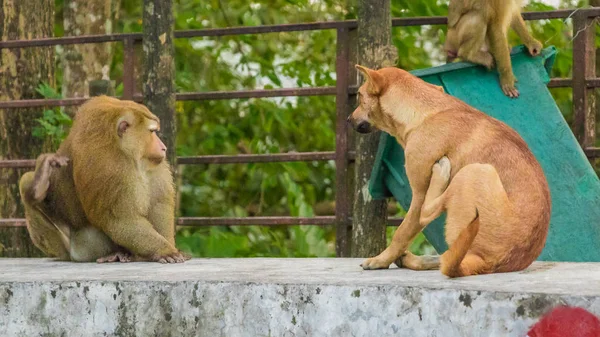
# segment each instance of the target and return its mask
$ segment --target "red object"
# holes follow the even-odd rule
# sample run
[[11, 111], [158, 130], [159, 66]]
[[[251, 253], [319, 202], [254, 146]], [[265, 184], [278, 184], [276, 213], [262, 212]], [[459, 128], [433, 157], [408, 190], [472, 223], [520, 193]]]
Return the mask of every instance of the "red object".
[[559, 306], [547, 314], [530, 329], [527, 334], [528, 337], [600, 337], [600, 319], [583, 308], [575, 307]]

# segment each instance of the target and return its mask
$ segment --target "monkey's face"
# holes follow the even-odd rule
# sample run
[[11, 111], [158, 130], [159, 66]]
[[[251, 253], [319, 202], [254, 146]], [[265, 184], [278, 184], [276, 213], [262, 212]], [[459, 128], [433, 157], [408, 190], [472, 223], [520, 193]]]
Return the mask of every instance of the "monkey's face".
[[161, 163], [166, 157], [166, 147], [157, 134], [160, 129], [159, 121], [139, 116], [137, 117], [130, 114], [125, 114], [119, 121], [117, 132], [120, 138], [122, 149], [137, 160], [145, 160], [152, 164], [157, 165]]
[[153, 121], [148, 121], [146, 126], [146, 130], [151, 133], [146, 141], [146, 145], [145, 156], [148, 160], [156, 164], [160, 164], [164, 160], [166, 156], [166, 147], [165, 145], [158, 136], [157, 133], [159, 130], [159, 126], [157, 122]]

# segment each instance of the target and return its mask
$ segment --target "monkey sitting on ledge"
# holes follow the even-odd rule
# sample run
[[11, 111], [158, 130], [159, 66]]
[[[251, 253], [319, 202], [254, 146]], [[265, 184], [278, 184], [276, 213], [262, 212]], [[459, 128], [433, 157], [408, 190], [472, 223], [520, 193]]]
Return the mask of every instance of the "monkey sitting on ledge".
[[166, 147], [156, 134], [160, 126], [159, 119], [144, 106], [137, 103], [104, 96], [91, 98], [79, 108], [68, 136], [62, 143], [56, 153], [42, 155], [37, 159], [35, 171], [25, 173], [20, 180], [21, 197], [24, 204], [28, 230], [34, 244], [46, 254], [59, 259], [81, 262], [105, 262], [154, 261], [162, 263], [181, 263], [188, 259], [175, 247], [174, 232], [174, 216], [175, 192], [172, 174], [166, 158]]

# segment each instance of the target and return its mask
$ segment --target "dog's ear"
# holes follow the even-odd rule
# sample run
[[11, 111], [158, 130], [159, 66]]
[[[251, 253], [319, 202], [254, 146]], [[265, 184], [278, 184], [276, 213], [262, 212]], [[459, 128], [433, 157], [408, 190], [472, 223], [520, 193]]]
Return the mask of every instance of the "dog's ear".
[[380, 74], [378, 72], [363, 66], [357, 64], [355, 67], [364, 75], [368, 83], [367, 90], [370, 95], [379, 96], [381, 93], [386, 83], [385, 78]]

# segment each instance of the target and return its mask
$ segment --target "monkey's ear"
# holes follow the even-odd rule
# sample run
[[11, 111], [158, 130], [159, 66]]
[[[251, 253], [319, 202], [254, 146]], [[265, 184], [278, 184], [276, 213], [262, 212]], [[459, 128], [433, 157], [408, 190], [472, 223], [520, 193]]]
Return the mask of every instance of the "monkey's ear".
[[355, 66], [365, 77], [368, 83], [368, 94], [376, 96], [380, 95], [383, 89], [386, 84], [386, 81], [384, 77], [376, 71], [363, 66], [357, 64]]
[[123, 118], [120, 118], [117, 127], [117, 132], [119, 137], [122, 137], [123, 135], [130, 126], [129, 122]]

